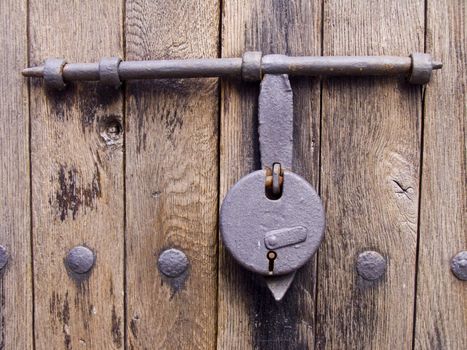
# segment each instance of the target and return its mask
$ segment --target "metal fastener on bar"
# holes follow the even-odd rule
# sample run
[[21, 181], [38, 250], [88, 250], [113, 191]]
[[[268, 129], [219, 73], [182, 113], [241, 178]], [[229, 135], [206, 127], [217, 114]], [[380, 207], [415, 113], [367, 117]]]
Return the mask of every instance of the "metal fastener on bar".
[[263, 74], [286, 74], [296, 76], [327, 76], [402, 75], [407, 76], [410, 83], [415, 84], [425, 84], [429, 82], [433, 70], [442, 68], [442, 63], [433, 60], [429, 54], [421, 53], [414, 53], [407, 57], [391, 56], [312, 56], [294, 57], [277, 54], [270, 54], [262, 56], [261, 52], [245, 52], [242, 58], [177, 59], [171, 60], [136, 61], [123, 61], [118, 57], [104, 58], [99, 63], [67, 63], [64, 59], [48, 58], [43, 65], [24, 69], [22, 73], [27, 77], [43, 77], [47, 85], [53, 88], [62, 89], [66, 82], [83, 80], [92, 81], [97, 81], [118, 87], [123, 80], [135, 79], [180, 78], [213, 77], [239, 77], [246, 81], [261, 81]]

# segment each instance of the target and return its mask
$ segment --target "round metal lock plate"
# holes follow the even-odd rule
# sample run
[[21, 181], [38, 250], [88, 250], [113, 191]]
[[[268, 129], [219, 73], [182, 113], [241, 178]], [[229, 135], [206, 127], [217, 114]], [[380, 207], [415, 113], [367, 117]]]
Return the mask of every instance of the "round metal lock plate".
[[[247, 269], [266, 276], [287, 274], [296, 270], [306, 263], [316, 251], [324, 236], [325, 218], [322, 203], [314, 188], [304, 179], [296, 174], [285, 170], [282, 193], [279, 199], [274, 200], [267, 197], [265, 191], [266, 171], [258, 170], [245, 176], [234, 185], [227, 194], [221, 207], [220, 224], [221, 233], [224, 244], [236, 260]], [[274, 256], [273, 268], [271, 272], [271, 256]], [[272, 250], [276, 255], [269, 254]]]

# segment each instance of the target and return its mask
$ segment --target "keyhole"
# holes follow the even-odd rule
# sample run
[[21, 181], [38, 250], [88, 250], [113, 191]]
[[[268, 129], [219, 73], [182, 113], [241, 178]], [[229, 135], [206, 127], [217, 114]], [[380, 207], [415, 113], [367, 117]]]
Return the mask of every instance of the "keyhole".
[[277, 256], [277, 253], [273, 251], [268, 251], [267, 256], [268, 261], [269, 259], [269, 274], [273, 275], [274, 266], [274, 262]]

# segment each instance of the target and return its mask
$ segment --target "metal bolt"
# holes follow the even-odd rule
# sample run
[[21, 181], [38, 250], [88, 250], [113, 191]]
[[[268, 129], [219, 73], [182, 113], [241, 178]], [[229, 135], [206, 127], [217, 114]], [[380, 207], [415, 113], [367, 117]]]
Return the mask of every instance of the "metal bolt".
[[98, 63], [68, 63], [61, 59], [48, 59], [43, 66], [27, 68], [23, 70], [23, 75], [29, 77], [44, 77], [48, 86], [59, 89], [64, 88], [66, 82], [82, 80], [98, 81], [115, 86], [119, 86], [121, 81], [133, 79], [182, 78], [209, 77], [234, 77], [239, 76], [248, 81], [260, 81], [263, 74], [283, 74], [313, 76], [343, 76], [382, 75], [403, 75], [410, 76], [410, 82], [417, 84], [426, 84], [430, 79], [432, 70], [442, 68], [442, 63], [433, 60], [428, 54], [413, 54], [409, 57], [385, 56], [311, 56], [294, 57], [274, 54], [262, 56], [260, 52], [247, 52], [240, 58], [182, 59], [176, 60], [142, 61], [121, 61], [117, 58], [109, 58], [102, 60]]
[[7, 263], [9, 258], [7, 250], [4, 246], [0, 245], [0, 270], [1, 270], [5, 267]]
[[88, 248], [84, 246], [76, 246], [70, 250], [67, 255], [65, 261], [68, 268], [73, 272], [79, 274], [84, 274], [90, 271], [94, 264], [95, 260], [95, 256], [93, 252]]
[[159, 269], [165, 276], [174, 278], [179, 276], [187, 270], [189, 262], [187, 256], [182, 251], [175, 249], [167, 249], [160, 254], [158, 261], [158, 265]]
[[462, 251], [452, 258], [451, 263], [451, 270], [456, 277], [460, 280], [467, 281], [467, 251]]
[[379, 253], [375, 251], [365, 251], [358, 256], [357, 263], [357, 271], [360, 276], [366, 280], [371, 281], [377, 280], [383, 276], [386, 270], [386, 261], [384, 257]]

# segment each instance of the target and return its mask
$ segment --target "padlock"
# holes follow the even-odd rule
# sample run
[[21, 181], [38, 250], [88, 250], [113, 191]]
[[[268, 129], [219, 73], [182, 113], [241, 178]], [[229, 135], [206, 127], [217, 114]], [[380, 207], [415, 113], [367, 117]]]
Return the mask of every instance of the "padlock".
[[266, 74], [262, 79], [259, 101], [259, 133], [262, 170], [255, 171], [241, 178], [228, 192], [222, 204], [220, 215], [220, 227], [223, 243], [232, 256], [244, 267], [249, 270], [263, 276], [276, 300], [281, 300], [293, 280], [296, 271], [308, 261], [316, 251], [324, 236], [325, 218], [322, 202], [314, 188], [305, 179], [291, 171], [293, 148], [293, 110], [292, 89], [287, 75], [274, 75]]
[[290, 171], [284, 169], [283, 176], [282, 192], [279, 198], [268, 198], [266, 184], [267, 170], [258, 170], [243, 177], [232, 187], [224, 199], [221, 211], [220, 227], [223, 241], [225, 246], [236, 260], [246, 269], [264, 276], [272, 276], [290, 274], [305, 264], [314, 254], [323, 238], [325, 222], [323, 206], [319, 197], [315, 190], [305, 179]]

